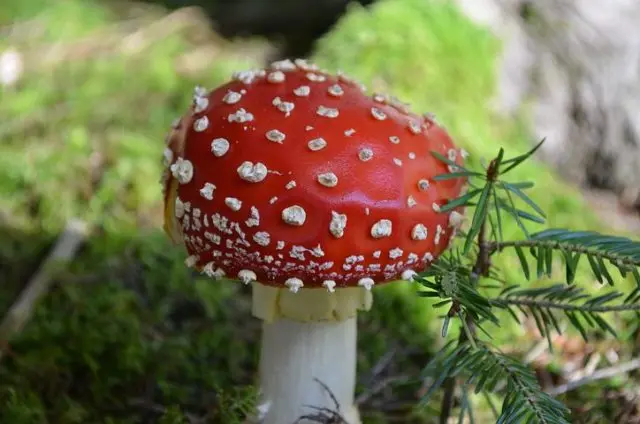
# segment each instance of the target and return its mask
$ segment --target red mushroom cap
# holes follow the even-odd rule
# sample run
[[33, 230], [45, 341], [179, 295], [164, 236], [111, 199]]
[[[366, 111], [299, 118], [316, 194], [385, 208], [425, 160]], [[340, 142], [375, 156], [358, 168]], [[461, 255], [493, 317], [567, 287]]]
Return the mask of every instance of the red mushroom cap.
[[303, 287], [326, 287], [365, 286], [405, 278], [415, 270], [421, 269], [445, 250], [459, 220], [460, 213], [439, 213], [439, 206], [460, 195], [465, 182], [460, 179], [433, 181], [433, 176], [451, 171], [448, 166], [434, 157], [430, 151], [437, 151], [462, 165], [463, 152], [456, 149], [450, 137], [431, 117], [411, 114], [404, 105], [383, 95], [367, 96], [360, 85], [341, 75], [331, 75], [301, 61], [273, 63], [269, 69], [236, 73], [231, 81], [208, 93], [197, 87], [192, 108], [174, 128], [168, 139], [165, 181], [165, 228], [176, 240], [183, 240], [189, 253], [188, 264], [213, 277], [225, 276], [275, 286], [287, 285], [293, 290]]

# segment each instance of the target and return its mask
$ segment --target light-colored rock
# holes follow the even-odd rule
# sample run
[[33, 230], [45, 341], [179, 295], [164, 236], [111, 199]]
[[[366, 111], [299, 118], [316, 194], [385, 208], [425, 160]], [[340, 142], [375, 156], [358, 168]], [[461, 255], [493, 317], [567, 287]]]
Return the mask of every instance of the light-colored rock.
[[597, 0], [538, 0], [534, 1], [478, 0], [456, 0], [462, 11], [478, 23], [489, 26], [505, 43], [500, 65], [498, 92], [493, 104], [499, 112], [509, 115], [516, 113], [525, 105], [530, 105], [533, 142], [546, 137], [541, 155], [564, 175], [584, 185], [611, 190], [636, 207], [640, 207], [640, 3], [636, 0], [610, 0], [605, 3]]

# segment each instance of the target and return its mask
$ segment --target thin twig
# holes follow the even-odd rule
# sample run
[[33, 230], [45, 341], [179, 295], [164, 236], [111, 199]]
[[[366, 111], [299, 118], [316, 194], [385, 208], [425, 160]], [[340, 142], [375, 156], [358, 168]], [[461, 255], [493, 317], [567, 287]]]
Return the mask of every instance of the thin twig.
[[[481, 276], [488, 276], [491, 267], [489, 244], [486, 240], [487, 215], [489, 211], [485, 208], [484, 216], [481, 217], [481, 225], [477, 236], [478, 252], [475, 263], [472, 269], [473, 282], [476, 286]], [[442, 401], [439, 422], [441, 424], [447, 424], [453, 408], [455, 391], [456, 387], [455, 378], [448, 377], [443, 384], [444, 394]], [[494, 184], [499, 174], [498, 163], [495, 158], [489, 165], [486, 172], [486, 176], [487, 184]], [[467, 326], [464, 330], [468, 329], [472, 338], [475, 334], [475, 328], [473, 320], [468, 314], [465, 318]], [[458, 340], [458, 346], [467, 340], [467, 331], [461, 331]], [[449, 313], [450, 316], [457, 315], [459, 306], [453, 305]]]
[[610, 378], [620, 374], [626, 373], [640, 368], [640, 358], [636, 358], [628, 362], [614, 366], [605, 368], [598, 370], [587, 376], [547, 390], [547, 393], [553, 396], [557, 396], [585, 385], [589, 384], [598, 380]]
[[361, 405], [365, 403], [375, 395], [394, 384], [398, 384], [405, 383], [412, 380], [411, 376], [406, 375], [401, 375], [397, 376], [392, 376], [384, 378], [378, 381], [370, 388], [361, 394], [357, 397], [354, 403], [357, 405]]
[[[440, 424], [447, 424], [453, 408], [453, 404], [456, 385], [455, 384], [455, 379], [451, 377], [447, 377], [447, 378], [443, 385], [444, 389], [444, 394], [441, 406], [439, 421]], [[461, 338], [464, 333], [461, 332]]]
[[[88, 225], [82, 221], [73, 219], [69, 222], [48, 256], [28, 282], [13, 305], [11, 306], [0, 325], [0, 343], [5, 344], [12, 337], [21, 331], [32, 315], [35, 307], [40, 298], [48, 292], [54, 277], [56, 268], [62, 262], [68, 262], [74, 257], [81, 244], [86, 238], [89, 232]], [[0, 361], [4, 352], [0, 349]]]
[[347, 420], [340, 413], [341, 406], [332, 390], [328, 386], [328, 385], [314, 376], [314, 381], [316, 381], [330, 397], [334, 404], [334, 410], [326, 407], [319, 407], [312, 405], [305, 405], [303, 406], [318, 412], [315, 414], [306, 414], [299, 417], [293, 424], [297, 424], [305, 420], [312, 422], [315, 422], [323, 424], [348, 424]]
[[360, 405], [368, 401], [372, 396], [385, 388], [391, 382], [389, 378], [383, 378], [381, 383], [379, 376], [388, 368], [392, 361], [396, 356], [398, 352], [398, 347], [391, 347], [386, 353], [382, 355], [371, 369], [368, 376], [361, 378], [361, 385], [368, 388], [368, 389], [359, 395], [355, 400], [355, 405]]
[[372, 368], [367, 378], [363, 378], [362, 384], [366, 386], [370, 385], [389, 365], [397, 354], [399, 348], [395, 347], [391, 347], [385, 354], [380, 357], [376, 363]]
[[[441, 407], [439, 423], [442, 424], [447, 424], [453, 408], [455, 391], [456, 387], [455, 378], [448, 377], [443, 384], [444, 392]], [[484, 254], [485, 243], [486, 225], [483, 221], [478, 236], [478, 243], [480, 250], [473, 268], [473, 272], [475, 276], [476, 282], [488, 267], [484, 262], [488, 256]], [[467, 340], [467, 332], [461, 330], [458, 340], [458, 346]], [[473, 333], [474, 328], [472, 319], [467, 315], [466, 320], [469, 327]]]

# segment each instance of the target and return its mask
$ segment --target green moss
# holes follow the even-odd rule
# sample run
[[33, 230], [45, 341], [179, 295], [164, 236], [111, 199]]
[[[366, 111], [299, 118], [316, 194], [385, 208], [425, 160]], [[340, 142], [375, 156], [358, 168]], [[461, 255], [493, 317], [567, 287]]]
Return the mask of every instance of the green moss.
[[251, 388], [256, 357], [257, 322], [251, 320], [249, 305], [233, 284], [216, 286], [207, 281], [193, 280], [181, 263], [182, 252], [170, 248], [166, 240], [155, 236], [127, 239], [128, 251], [104, 260], [102, 247], [106, 240], [97, 238], [69, 274], [61, 275], [56, 289], [49, 294], [23, 333], [10, 343], [10, 350], [0, 365], [0, 410], [13, 424], [32, 423], [35, 416], [44, 416], [49, 422], [64, 423], [103, 422], [107, 417], [119, 423], [138, 422], [143, 416], [163, 414], [164, 405], [176, 405], [229, 422], [243, 415], [252, 403]]

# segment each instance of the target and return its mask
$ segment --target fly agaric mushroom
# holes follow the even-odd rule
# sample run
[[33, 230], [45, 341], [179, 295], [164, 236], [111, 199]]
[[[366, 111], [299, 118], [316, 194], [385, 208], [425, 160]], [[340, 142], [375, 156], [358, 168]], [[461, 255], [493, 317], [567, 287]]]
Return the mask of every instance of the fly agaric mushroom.
[[331, 396], [314, 380], [318, 378], [338, 401], [340, 412], [349, 424], [360, 423], [354, 400], [356, 361], [356, 313], [371, 308], [371, 287], [400, 279], [409, 280], [445, 250], [456, 228], [462, 222], [460, 212], [440, 213], [440, 206], [461, 194], [464, 182], [459, 179], [433, 181], [432, 176], [454, 170], [430, 154], [435, 150], [461, 165], [464, 152], [456, 149], [450, 137], [429, 115], [417, 116], [396, 99], [381, 95], [366, 96], [362, 86], [340, 74], [330, 74], [302, 60], [273, 62], [267, 69], [237, 72], [231, 81], [209, 92], [197, 86], [191, 110], [174, 125], [165, 149], [165, 229], [175, 242], [184, 243], [189, 254], [186, 263], [214, 279], [234, 279], [253, 284], [252, 314], [264, 321], [260, 369], [261, 393], [269, 407], [264, 424], [289, 424], [308, 412], [307, 405], [335, 409]]

